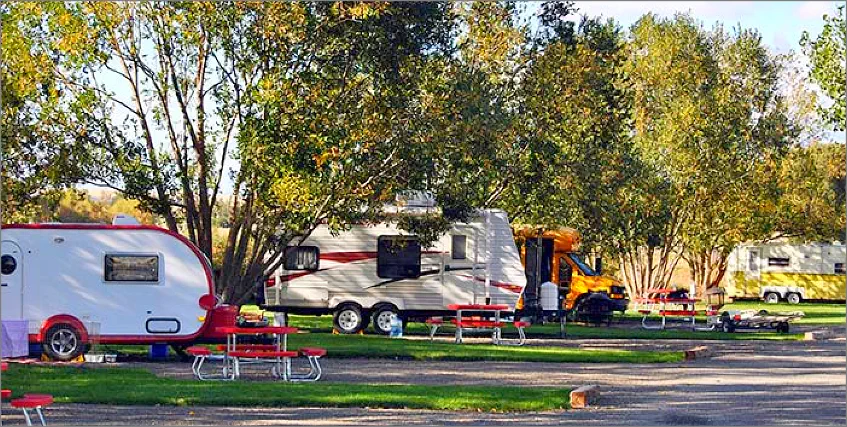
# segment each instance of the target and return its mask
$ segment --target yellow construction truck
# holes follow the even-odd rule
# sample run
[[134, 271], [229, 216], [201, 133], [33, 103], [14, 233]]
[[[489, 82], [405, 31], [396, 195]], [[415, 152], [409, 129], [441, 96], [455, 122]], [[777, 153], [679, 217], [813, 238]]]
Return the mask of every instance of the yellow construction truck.
[[603, 297], [611, 311], [625, 312], [629, 302], [624, 286], [620, 281], [603, 275], [587, 264], [578, 253], [581, 240], [579, 232], [570, 228], [563, 228], [552, 230], [542, 230], [530, 227], [525, 227], [514, 230], [515, 239], [520, 251], [527, 278], [527, 284], [516, 308], [524, 313], [550, 312], [551, 304], [550, 299], [558, 294], [561, 306], [556, 302], [555, 310], [561, 309], [577, 318], [580, 310], [586, 308], [584, 303], [589, 298]]

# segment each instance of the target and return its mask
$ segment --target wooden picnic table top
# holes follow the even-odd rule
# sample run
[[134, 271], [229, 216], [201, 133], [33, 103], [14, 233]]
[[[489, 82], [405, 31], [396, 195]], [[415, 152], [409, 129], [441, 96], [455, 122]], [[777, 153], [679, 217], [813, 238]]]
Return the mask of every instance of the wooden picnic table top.
[[487, 311], [502, 311], [510, 309], [507, 305], [497, 304], [487, 304], [489, 305], [481, 304], [451, 304], [447, 306], [447, 308], [454, 311], [465, 310], [472, 311], [470, 310]]
[[272, 334], [281, 335], [294, 334], [298, 332], [298, 329], [293, 327], [277, 326], [268, 326], [266, 327], [257, 327], [253, 328], [241, 327], [217, 327], [215, 332], [231, 335], [249, 335]]

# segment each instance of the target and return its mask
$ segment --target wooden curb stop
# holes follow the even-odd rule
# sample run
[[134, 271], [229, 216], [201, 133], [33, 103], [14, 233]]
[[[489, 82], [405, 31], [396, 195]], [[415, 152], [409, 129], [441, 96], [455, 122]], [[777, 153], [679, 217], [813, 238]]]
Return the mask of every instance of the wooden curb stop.
[[704, 346], [699, 346], [692, 349], [685, 351], [684, 360], [691, 360], [707, 358], [712, 355], [712, 351], [708, 347]]
[[583, 409], [589, 407], [589, 403], [595, 401], [599, 395], [598, 385], [587, 385], [578, 388], [570, 392], [570, 404], [572, 409]]
[[822, 330], [808, 332], [805, 332], [803, 340], [806, 341], [814, 341], [825, 340], [833, 338], [838, 335], [834, 331], [827, 329]]

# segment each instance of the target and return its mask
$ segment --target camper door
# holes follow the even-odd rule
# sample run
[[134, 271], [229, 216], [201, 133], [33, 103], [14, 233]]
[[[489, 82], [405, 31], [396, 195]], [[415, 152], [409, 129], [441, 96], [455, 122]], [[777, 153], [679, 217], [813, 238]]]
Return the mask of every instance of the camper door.
[[747, 259], [740, 261], [746, 263], [746, 275], [748, 279], [759, 279], [760, 277], [761, 267], [760, 263], [761, 255], [761, 249], [757, 247], [750, 247], [747, 251]]
[[456, 283], [460, 286], [451, 286], [443, 290], [443, 296], [444, 304], [476, 302], [478, 297], [484, 297], [485, 275], [485, 268], [484, 261], [485, 257], [484, 248], [479, 247], [477, 243], [482, 236], [480, 236], [481, 230], [471, 225], [463, 224], [458, 224], [453, 226], [443, 241], [442, 251], [445, 252], [443, 259], [444, 265], [444, 275], [450, 275], [444, 279], [449, 283]]
[[0, 267], [2, 267], [2, 287], [0, 287], [0, 301], [2, 301], [2, 319], [15, 320], [22, 319], [23, 315], [23, 281], [22, 277], [23, 263], [23, 253], [18, 245], [12, 242], [6, 241], [2, 241], [2, 260], [0, 260]]

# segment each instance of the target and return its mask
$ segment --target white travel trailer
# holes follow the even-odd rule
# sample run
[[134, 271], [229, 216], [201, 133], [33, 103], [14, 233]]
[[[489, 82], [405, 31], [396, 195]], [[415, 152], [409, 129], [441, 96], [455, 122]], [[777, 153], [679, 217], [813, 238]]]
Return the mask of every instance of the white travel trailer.
[[728, 297], [739, 298], [760, 298], [769, 303], [776, 303], [782, 300], [795, 304], [805, 300], [831, 300], [844, 302], [845, 298], [845, 260], [847, 253], [844, 244], [791, 244], [774, 242], [765, 244], [747, 244], [736, 247], [729, 256], [724, 286]]
[[289, 248], [284, 265], [264, 285], [264, 309], [297, 314], [334, 314], [334, 326], [340, 333], [355, 333], [365, 328], [372, 317], [375, 331], [384, 334], [389, 333], [391, 316], [395, 314], [406, 320], [418, 320], [428, 316], [446, 313], [449, 304], [506, 304], [513, 310], [526, 284], [525, 274], [506, 213], [495, 210], [480, 211], [469, 223], [456, 224], [429, 248], [422, 248], [418, 239], [399, 230], [392, 223], [357, 225], [334, 237], [326, 226], [320, 226], [299, 246]]
[[214, 337], [212, 322], [234, 322], [235, 315], [224, 315], [231, 307], [217, 305], [214, 293], [213, 273], [206, 257], [184, 237], [159, 227], [139, 225], [134, 219], [123, 217], [123, 225], [85, 224], [24, 224], [2, 226], [2, 320], [28, 320], [30, 343], [41, 343], [47, 356], [60, 360], [71, 360], [83, 353], [90, 344], [141, 344], [164, 343], [176, 345]]

